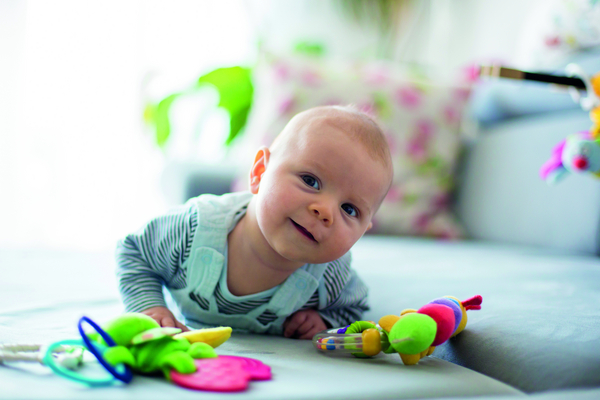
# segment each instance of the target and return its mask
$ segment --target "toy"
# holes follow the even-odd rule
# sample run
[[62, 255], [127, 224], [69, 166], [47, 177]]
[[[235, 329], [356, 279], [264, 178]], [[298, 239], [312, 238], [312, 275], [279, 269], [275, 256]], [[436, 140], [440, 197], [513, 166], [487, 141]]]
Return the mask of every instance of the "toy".
[[432, 301], [419, 309], [407, 309], [402, 311], [400, 316], [392, 315], [387, 315], [381, 318], [377, 324], [370, 321], [358, 321], [346, 327], [322, 332], [313, 337], [313, 344], [317, 350], [325, 352], [350, 353], [357, 357], [371, 357], [383, 352], [387, 354], [398, 352], [405, 365], [413, 365], [418, 363], [420, 359], [433, 353], [435, 347], [445, 342], [451, 337], [458, 335], [467, 326], [467, 310], [481, 310], [482, 297], [478, 295], [461, 302], [453, 296], [446, 296]]
[[[54, 343], [49, 346], [43, 361], [57, 374], [71, 380], [87, 384], [90, 386], [103, 386], [112, 384], [115, 379], [129, 384], [133, 377], [131, 370], [125, 365], [121, 363], [110, 365], [103, 359], [102, 353], [108, 349], [115, 346], [115, 343], [109, 335], [98, 326], [95, 322], [84, 316], [78, 321], [78, 330], [82, 338], [81, 340], [65, 340]], [[86, 349], [91, 352], [104, 369], [109, 372], [110, 376], [103, 378], [89, 377], [55, 364], [51, 356], [54, 347], [69, 346], [85, 346]], [[83, 327], [84, 322], [88, 323], [106, 343], [100, 347], [94, 346], [84, 332]]]
[[[179, 333], [181, 329], [160, 327], [154, 319], [143, 314], [129, 313], [120, 316], [106, 324], [104, 328], [117, 345], [104, 349], [103, 356], [107, 363], [111, 365], [127, 364], [136, 372], [146, 373], [162, 372], [167, 379], [180, 386], [198, 390], [225, 391], [238, 391], [247, 389], [250, 380], [266, 380], [271, 378], [270, 368], [258, 360], [240, 357], [226, 356], [217, 356], [214, 349], [223, 343], [230, 337], [232, 329], [228, 327], [211, 328]], [[91, 335], [97, 343], [103, 343], [106, 338], [98, 335]]]
[[[126, 313], [107, 323], [103, 329], [85, 315], [79, 320], [78, 327], [81, 339], [63, 340], [50, 344], [47, 348], [40, 345], [0, 344], [0, 363], [16, 361], [38, 362], [51, 368], [55, 373], [68, 379], [94, 387], [110, 385], [118, 381], [129, 383], [133, 377], [132, 370], [143, 373], [162, 372], [169, 380], [171, 369], [188, 375], [198, 371], [194, 361], [203, 358], [216, 358], [215, 348], [230, 338], [232, 329], [228, 327], [223, 327], [183, 332], [177, 328], [163, 328], [151, 317], [138, 313]], [[108, 374], [101, 376], [87, 376], [77, 371], [83, 364], [83, 351], [89, 351]], [[86, 333], [82, 327], [85, 322], [96, 332]]]
[[[153, 373], [162, 373], [170, 381], [182, 387], [199, 390], [224, 391], [238, 391], [247, 389], [250, 380], [266, 380], [271, 379], [270, 367], [257, 360], [242, 357], [226, 356], [217, 356], [214, 349], [229, 339], [233, 330], [229, 327], [220, 327], [183, 332], [178, 328], [162, 327], [152, 318], [140, 313], [126, 313], [106, 323], [103, 328], [87, 317], [82, 317], [77, 326], [82, 339], [72, 340], [62, 340], [51, 344], [46, 348], [40, 345], [0, 345], [0, 363], [14, 361], [27, 361], [38, 362], [51, 368], [57, 375], [93, 387], [111, 385], [118, 381], [129, 384], [133, 377], [132, 371], [148, 374]], [[87, 376], [77, 369], [83, 365], [83, 351], [89, 351], [108, 374], [99, 376], [97, 373]], [[84, 332], [83, 324], [89, 325], [95, 332]]]
[[[77, 340], [62, 340], [51, 344], [46, 348], [40, 345], [29, 345], [9, 344], [1, 346], [0, 355], [0, 361], [35, 361], [52, 369], [56, 374], [71, 380], [93, 386], [103, 386], [113, 384], [116, 379], [120, 380], [126, 383], [130, 382], [132, 378], [131, 370], [123, 364], [109, 365], [102, 359], [102, 354], [108, 346], [116, 345], [105, 332], [92, 321], [84, 316], [79, 322], [78, 327], [83, 339]], [[83, 364], [84, 350], [89, 350], [109, 374], [101, 376], [83, 374], [77, 371]], [[107, 344], [97, 347], [91, 345], [88, 338], [83, 332], [82, 323], [86, 322], [96, 330], [97, 334], [105, 338]]]
[[533, 73], [496, 65], [479, 67], [479, 74], [483, 76], [540, 82], [552, 84], [567, 89], [574, 101], [587, 111], [593, 124], [589, 130], [569, 135], [553, 148], [551, 158], [540, 168], [539, 175], [549, 184], [554, 184], [566, 176], [567, 172], [576, 173], [587, 172], [600, 179], [600, 72], [590, 79], [583, 69], [576, 64], [568, 64], [565, 70], [567, 77], [541, 73]]
[[588, 172], [600, 178], [600, 138], [596, 139], [587, 131], [582, 131], [568, 136], [555, 147], [552, 152], [552, 157], [540, 168], [540, 177], [550, 184], [553, 184], [565, 177], [568, 172], [576, 173]]
[[215, 359], [194, 360], [199, 372], [191, 374], [181, 374], [176, 371], [171, 371], [170, 377], [175, 384], [192, 389], [229, 392], [246, 390], [251, 380], [271, 380], [271, 372], [270, 367], [257, 360], [249, 358], [233, 356], [220, 356]]
[[[190, 374], [197, 371], [193, 359], [212, 358], [218, 357], [213, 348], [228, 340], [231, 334], [231, 327], [214, 328], [192, 333], [180, 334], [181, 328], [162, 328], [153, 318], [140, 313], [126, 313], [105, 324], [104, 329], [117, 345], [104, 350], [103, 356], [110, 365], [116, 365], [122, 363], [128, 365], [135, 371], [148, 374], [161, 371], [168, 379], [172, 369], [184, 374]], [[99, 343], [104, 343], [104, 338], [97, 335], [89, 335], [92, 339]], [[214, 346], [202, 341], [204, 335]]]
[[[0, 363], [11, 362], [34, 362], [46, 365], [43, 359], [47, 352], [46, 348], [39, 344], [0, 344]], [[80, 346], [57, 346], [50, 352], [50, 356], [55, 360], [55, 363], [67, 369], [74, 370], [82, 365], [83, 361], [83, 355], [84, 349]]]
[[580, 92], [571, 86], [569, 89], [574, 100], [579, 103], [584, 110], [590, 111], [590, 118], [593, 124], [589, 131], [583, 131], [570, 135], [553, 148], [551, 157], [540, 169], [540, 177], [550, 184], [554, 184], [566, 176], [568, 172], [573, 173], [582, 173], [587, 172], [600, 179], [600, 97], [600, 73], [589, 79], [586, 75], [578, 66], [571, 64], [567, 68], [567, 72], [571, 75], [578, 75], [585, 85], [587, 97], [581, 97]]

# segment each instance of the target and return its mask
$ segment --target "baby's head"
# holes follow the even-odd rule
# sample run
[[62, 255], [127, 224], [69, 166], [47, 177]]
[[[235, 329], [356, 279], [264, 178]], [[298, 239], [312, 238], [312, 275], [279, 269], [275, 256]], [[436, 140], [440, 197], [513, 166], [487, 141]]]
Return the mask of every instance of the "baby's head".
[[272, 249], [287, 260], [305, 263], [323, 263], [332, 261], [344, 255], [372, 225], [371, 220], [384, 198], [392, 182], [393, 172], [389, 149], [383, 134], [376, 122], [365, 114], [351, 107], [326, 106], [310, 109], [295, 116], [287, 125], [269, 148], [262, 147], [258, 152], [250, 174], [250, 187], [255, 196], [252, 201], [260, 231]]

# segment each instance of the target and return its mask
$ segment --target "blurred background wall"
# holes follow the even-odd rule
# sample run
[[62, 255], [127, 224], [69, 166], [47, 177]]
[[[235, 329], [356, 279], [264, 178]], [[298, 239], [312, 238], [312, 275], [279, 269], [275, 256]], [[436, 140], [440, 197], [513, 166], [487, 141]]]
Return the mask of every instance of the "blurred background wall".
[[[532, 29], [532, 15], [539, 13], [545, 2], [537, 0], [440, 0], [400, 2], [401, 12], [393, 19], [395, 30], [382, 33], [380, 26], [350, 18], [351, 7], [336, 1], [247, 0], [183, 1], [72, 1], [1, 0], [0, 13], [0, 247], [38, 246], [92, 250], [113, 248], [116, 241], [170, 206], [161, 184], [162, 171], [170, 161], [194, 161], [218, 167], [233, 162], [222, 145], [229, 123], [221, 109], [208, 114], [198, 130], [196, 119], [188, 117], [197, 106], [217, 101], [209, 94], [188, 99], [173, 110], [173, 135], [166, 147], [159, 148], [143, 119], [144, 103], [190, 86], [202, 73], [223, 66], [255, 64], [259, 49], [277, 52], [289, 52], [298, 41], [323, 43], [332, 58], [384, 58], [400, 63], [419, 63], [445, 72], [481, 60], [500, 60], [521, 68], [536, 65], [526, 45]], [[203, 131], [200, 138], [189, 139], [192, 131]]]

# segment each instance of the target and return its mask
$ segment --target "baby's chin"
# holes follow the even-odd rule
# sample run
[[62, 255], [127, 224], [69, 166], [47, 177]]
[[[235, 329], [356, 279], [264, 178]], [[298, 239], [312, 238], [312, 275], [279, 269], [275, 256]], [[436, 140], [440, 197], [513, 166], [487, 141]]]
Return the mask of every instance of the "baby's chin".
[[[328, 251], [322, 251], [320, 252], [318, 247], [323, 245], [319, 245], [315, 248], [309, 249], [303, 249], [289, 243], [276, 242], [270, 243], [271, 249], [277, 253], [282, 258], [299, 266], [291, 270], [292, 271], [306, 264], [324, 264], [332, 262], [344, 256], [350, 249], [337, 249], [339, 250], [334, 252]], [[289, 273], [291, 269], [284, 269]]]
[[309, 264], [324, 264], [332, 262], [342, 257], [346, 252], [341, 254], [334, 257], [328, 256], [320, 256], [316, 255], [310, 256], [306, 256], [306, 255], [298, 257], [284, 257], [290, 261], [301, 263], [302, 265]]

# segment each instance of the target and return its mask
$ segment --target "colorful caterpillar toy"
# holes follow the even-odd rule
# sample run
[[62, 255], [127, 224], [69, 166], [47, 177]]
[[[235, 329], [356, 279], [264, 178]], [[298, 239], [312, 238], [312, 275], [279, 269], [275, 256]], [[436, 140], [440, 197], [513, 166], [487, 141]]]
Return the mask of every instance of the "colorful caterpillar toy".
[[481, 310], [482, 297], [478, 295], [461, 302], [453, 296], [447, 296], [433, 300], [419, 309], [404, 309], [399, 316], [395, 315], [387, 315], [381, 318], [377, 324], [371, 321], [358, 321], [346, 327], [324, 331], [314, 336], [312, 340], [313, 344], [317, 350], [327, 353], [350, 353], [357, 357], [371, 357], [383, 352], [388, 354], [397, 352], [405, 365], [413, 365], [418, 363], [420, 359], [433, 353], [435, 347], [445, 342], [450, 338], [463, 331], [467, 323], [467, 310]]

